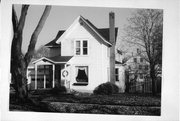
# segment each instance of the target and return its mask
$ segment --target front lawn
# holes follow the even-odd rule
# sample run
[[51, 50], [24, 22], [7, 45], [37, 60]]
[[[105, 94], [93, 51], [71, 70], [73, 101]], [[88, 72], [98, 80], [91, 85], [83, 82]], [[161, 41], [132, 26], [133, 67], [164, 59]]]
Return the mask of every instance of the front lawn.
[[134, 115], [160, 115], [161, 100], [161, 96], [154, 96], [147, 94], [125, 94], [103, 95], [97, 95], [80, 93], [78, 94], [52, 94], [51, 91], [47, 90], [41, 90], [37, 91], [32, 91], [30, 94], [30, 98], [36, 103], [30, 104], [20, 104], [14, 103], [13, 97], [12, 99], [11, 97], [10, 104], [10, 110], [34, 111], [41, 112], [54, 112], [73, 113], [79, 113], [100, 114], [113, 114]]
[[108, 105], [90, 104], [72, 103], [54, 102], [42, 102], [45, 103], [51, 112], [71, 113], [79, 113], [96, 114], [109, 114], [132, 115], [154, 115], [159, 116], [160, 114], [160, 109], [159, 107], [155, 107], [137, 106], [131, 106], [113, 105]]
[[149, 95], [149, 96], [137, 94], [115, 94], [113, 95], [90, 95], [86, 96], [72, 95], [60, 95], [50, 96], [43, 98], [43, 101], [54, 102], [59, 102], [76, 103], [94, 104], [107, 105], [115, 105], [132, 106], [161, 106], [160, 97], [154, 97]]

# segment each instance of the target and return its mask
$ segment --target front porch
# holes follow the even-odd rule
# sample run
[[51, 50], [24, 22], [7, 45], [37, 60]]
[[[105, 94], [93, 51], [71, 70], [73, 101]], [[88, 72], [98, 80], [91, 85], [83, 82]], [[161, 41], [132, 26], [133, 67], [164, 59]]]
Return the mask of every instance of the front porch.
[[[71, 57], [66, 57], [58, 56], [57, 58], [56, 56], [56, 61], [51, 58], [47, 58], [43, 57], [33, 62], [34, 66], [34, 69], [30, 70], [28, 70], [28, 74], [27, 74], [29, 85], [29, 90], [45, 89], [48, 88], [54, 88], [54, 87], [59, 85], [64, 86], [67, 88], [71, 87], [70, 86], [70, 83], [67, 82], [69, 82], [66, 77], [67, 77], [67, 75], [63, 75], [66, 74], [64, 72], [68, 72], [69, 75], [69, 73], [67, 67], [68, 67], [71, 65], [67, 62], [69, 61]], [[63, 71], [63, 74], [62, 73]]]

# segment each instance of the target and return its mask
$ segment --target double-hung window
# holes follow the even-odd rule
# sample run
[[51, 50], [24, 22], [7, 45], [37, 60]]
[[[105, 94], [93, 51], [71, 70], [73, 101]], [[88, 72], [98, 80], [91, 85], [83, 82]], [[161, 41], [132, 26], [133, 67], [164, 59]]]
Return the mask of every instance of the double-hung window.
[[137, 63], [137, 58], [134, 58], [134, 62]]
[[115, 68], [115, 75], [116, 81], [119, 81], [119, 69], [117, 68]]
[[76, 55], [80, 55], [81, 53], [81, 41], [79, 40], [77, 41], [76, 42]]
[[142, 65], [139, 65], [139, 69], [141, 70], [142, 69]]
[[140, 62], [143, 62], [143, 58], [140, 58]]
[[75, 55], [88, 55], [88, 41], [86, 40], [76, 40], [75, 43]]

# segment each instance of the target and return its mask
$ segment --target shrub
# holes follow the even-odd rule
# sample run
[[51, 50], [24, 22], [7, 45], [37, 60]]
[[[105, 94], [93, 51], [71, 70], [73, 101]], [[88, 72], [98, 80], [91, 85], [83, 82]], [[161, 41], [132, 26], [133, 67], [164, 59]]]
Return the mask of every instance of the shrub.
[[116, 87], [116, 85], [109, 82], [101, 84], [99, 86], [94, 89], [93, 93], [96, 95], [109, 95], [113, 94], [118, 93], [119, 89], [117, 85]]
[[62, 94], [67, 92], [66, 87], [64, 86], [54, 86], [56, 87], [52, 89], [51, 92], [53, 94]]

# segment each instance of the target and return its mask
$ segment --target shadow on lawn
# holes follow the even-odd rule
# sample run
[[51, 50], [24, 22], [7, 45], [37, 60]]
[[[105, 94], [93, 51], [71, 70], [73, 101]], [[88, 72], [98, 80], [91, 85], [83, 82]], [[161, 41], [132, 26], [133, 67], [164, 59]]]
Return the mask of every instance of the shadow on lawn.
[[10, 96], [10, 110], [13, 111], [26, 111], [47, 112], [52, 112], [73, 113], [81, 113], [100, 114], [112, 114], [133, 115], [155, 115], [160, 116], [161, 98], [160, 96], [154, 96], [147, 94], [126, 94], [106, 95], [102, 95], [84, 94], [78, 93], [80, 94], [52, 94], [51, 91], [47, 90], [40, 90], [38, 91], [31, 91], [30, 94], [30, 101], [26, 103], [23, 103], [23, 104], [15, 102], [15, 97], [12, 93]]

